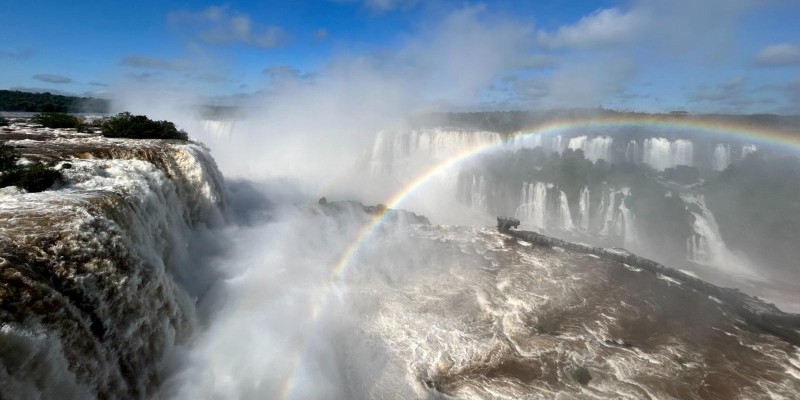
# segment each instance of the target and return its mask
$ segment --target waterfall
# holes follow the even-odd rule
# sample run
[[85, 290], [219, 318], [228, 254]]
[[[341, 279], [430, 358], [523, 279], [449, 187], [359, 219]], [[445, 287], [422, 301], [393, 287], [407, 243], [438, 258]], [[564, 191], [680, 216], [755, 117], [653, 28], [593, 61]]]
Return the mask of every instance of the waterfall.
[[579, 149], [584, 151], [585, 154], [586, 150], [586, 145], [589, 138], [585, 135], [581, 136], [575, 137], [569, 139], [567, 147], [573, 150], [577, 150]]
[[489, 211], [488, 202], [488, 196], [486, 179], [482, 176], [470, 173], [471, 174], [463, 173], [459, 176], [458, 189], [458, 197], [460, 201], [475, 210], [487, 212]]
[[580, 191], [579, 208], [580, 212], [579, 219], [580, 227], [583, 232], [588, 232], [590, 225], [590, 193], [588, 187], [584, 186]]
[[559, 210], [560, 228], [565, 231], [574, 231], [574, 225], [571, 214], [569, 206], [567, 197], [564, 191], [559, 191]]
[[432, 129], [389, 131], [379, 131], [374, 140], [368, 166], [370, 173], [374, 175], [389, 175], [402, 180], [413, 177], [430, 166], [448, 158], [497, 143], [501, 142], [501, 135], [495, 132], [452, 130], [437, 128]]
[[551, 138], [551, 144], [550, 149], [557, 152], [561, 153], [562, 152], [564, 148], [562, 147], [563, 139], [561, 135], [556, 135]]
[[680, 139], [673, 142], [671, 148], [671, 166], [683, 165], [688, 166], [694, 166], [693, 157], [693, 143], [688, 140]]
[[231, 120], [203, 120], [202, 125], [203, 129], [210, 133], [218, 139], [230, 139], [233, 131], [235, 127], [235, 121]]
[[620, 189], [608, 189], [605, 194], [601, 197], [601, 202], [598, 208], [601, 229], [597, 234], [602, 237], [616, 236], [622, 238], [625, 246], [630, 248], [635, 247], [638, 242], [637, 231], [635, 225], [635, 217], [632, 211], [628, 207], [627, 202], [631, 196], [631, 190], [627, 186]]
[[586, 136], [580, 136], [569, 139], [568, 148], [575, 150], [579, 149], [583, 151], [586, 158], [591, 161], [595, 162], [600, 159], [611, 161], [611, 147], [613, 139], [609, 137], [597, 137], [590, 139]]
[[[194, 293], [189, 282], [203, 281], [204, 270], [188, 263], [194, 228], [220, 222], [223, 203], [222, 178], [207, 151], [198, 144], [175, 144], [158, 141], [114, 140], [93, 137], [82, 160], [67, 154], [59, 155], [70, 162], [71, 168], [62, 170], [66, 181], [62, 188], [39, 193], [20, 193], [4, 199], [3, 217], [6, 222], [0, 235], [0, 266], [7, 276], [15, 275], [19, 285], [4, 286], [2, 327], [0, 331], [0, 368], [3, 384], [0, 388], [0, 398], [148, 398], [158, 381], [164, 354], [188, 338], [195, 328]], [[59, 138], [63, 147], [86, 146], [87, 139]]]
[[720, 143], [715, 146], [712, 157], [712, 169], [716, 171], [722, 171], [730, 165], [731, 161], [731, 152], [730, 145]]
[[530, 148], [543, 147], [543, 134], [530, 134], [516, 133], [509, 141], [508, 145], [513, 149]]
[[757, 149], [756, 145], [752, 144], [747, 144], [742, 146], [741, 151], [741, 159], [745, 159], [748, 155], [757, 151]]
[[[609, 189], [607, 197], [608, 197], [607, 205], [605, 202], [601, 202], [601, 215], [602, 227], [599, 233], [602, 236], [608, 236], [611, 232], [611, 228], [614, 221], [615, 215], [615, 208], [616, 204], [615, 200], [616, 191]], [[605, 209], [603, 209], [604, 203], [605, 205]]]
[[471, 200], [471, 204], [472, 208], [483, 211], [488, 211], [487, 197], [486, 188], [486, 183], [484, 177], [482, 176], [477, 177], [473, 174], [472, 181]]
[[706, 206], [704, 196], [700, 195], [681, 194], [681, 198], [688, 204], [694, 207], [688, 207], [694, 218], [692, 226], [693, 230], [692, 234], [687, 240], [687, 256], [689, 260], [703, 264], [716, 264], [722, 261], [726, 252], [727, 254], [727, 248], [719, 232], [719, 228], [713, 215]]
[[714, 216], [708, 208], [703, 195], [681, 194], [681, 199], [687, 204], [687, 209], [692, 215], [693, 219], [692, 228], [693, 232], [687, 239], [687, 259], [700, 264], [723, 268], [731, 272], [746, 274], [752, 274], [750, 263], [742, 257], [733, 253], [725, 244]]
[[620, 190], [624, 197], [620, 203], [619, 210], [620, 212], [619, 217], [621, 220], [621, 232], [620, 232], [624, 239], [625, 247], [630, 249], [636, 246], [638, 242], [637, 232], [635, 228], [635, 222], [633, 213], [627, 206], [627, 202], [630, 197], [630, 188], [626, 187]]
[[627, 161], [633, 163], [638, 163], [640, 159], [638, 152], [638, 148], [636, 140], [632, 140], [627, 144], [625, 156]]
[[520, 205], [515, 212], [515, 216], [522, 221], [535, 227], [541, 229], [545, 229], [546, 222], [547, 190], [547, 184], [541, 182], [529, 183], [525, 182], [521, 191], [521, 198]]
[[642, 158], [642, 162], [650, 166], [655, 169], [662, 170], [679, 165], [693, 166], [693, 144], [690, 140], [679, 139], [674, 141], [670, 141], [665, 138], [649, 138], [644, 141]]

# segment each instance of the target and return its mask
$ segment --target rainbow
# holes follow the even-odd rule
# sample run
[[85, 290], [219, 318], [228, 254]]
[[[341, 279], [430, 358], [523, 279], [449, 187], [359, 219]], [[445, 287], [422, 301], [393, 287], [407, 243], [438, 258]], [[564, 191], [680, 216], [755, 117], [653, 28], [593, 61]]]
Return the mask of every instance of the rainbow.
[[[673, 116], [645, 114], [624, 114], [605, 117], [581, 118], [554, 120], [513, 135], [517, 138], [553, 133], [575, 129], [624, 127], [661, 128], [709, 133], [731, 138], [800, 149], [800, 131], [794, 133], [787, 131], [703, 117]], [[506, 146], [507, 142], [502, 139], [495, 142], [469, 149], [440, 162], [415, 178], [386, 202], [386, 211], [374, 216], [358, 233], [353, 241], [345, 250], [330, 272], [325, 289], [319, 295], [310, 312], [309, 324], [313, 326], [326, 305], [335, 285], [341, 281], [347, 269], [352, 263], [362, 245], [383, 222], [388, 210], [399, 207], [403, 201], [419, 190], [439, 174], [474, 156]], [[295, 359], [292, 370], [282, 386], [280, 398], [287, 399], [291, 396], [304, 354]]]

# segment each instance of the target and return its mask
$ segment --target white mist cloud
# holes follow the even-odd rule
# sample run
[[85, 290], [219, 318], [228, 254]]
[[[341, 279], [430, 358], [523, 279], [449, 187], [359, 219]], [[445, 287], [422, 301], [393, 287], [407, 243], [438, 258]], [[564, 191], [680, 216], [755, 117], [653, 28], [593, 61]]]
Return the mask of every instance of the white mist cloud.
[[122, 59], [119, 64], [123, 66], [136, 68], [153, 69], [178, 70], [188, 70], [194, 68], [195, 64], [191, 60], [183, 59], [175, 59], [169, 60], [156, 57], [152, 57], [140, 55], [129, 55]]
[[383, 13], [395, 10], [411, 8], [420, 2], [419, 0], [335, 0], [333, 1], [344, 3], [361, 3], [366, 8], [377, 13]]
[[33, 50], [27, 49], [22, 49], [15, 51], [10, 51], [0, 50], [0, 59], [26, 60], [33, 56], [34, 53]]
[[171, 12], [168, 18], [169, 22], [176, 26], [188, 26], [201, 41], [208, 44], [221, 45], [232, 43], [241, 43], [261, 49], [269, 49], [283, 44], [289, 38], [284, 29], [278, 26], [264, 26], [254, 23], [249, 15], [241, 12], [231, 11], [226, 6], [212, 6], [198, 12], [184, 11]]
[[[236, 122], [229, 139], [205, 130], [197, 120], [197, 115], [185, 112], [189, 105], [203, 102], [192, 90], [177, 91], [158, 85], [139, 85], [127, 88], [117, 104], [134, 112], [142, 112], [161, 119], [175, 120], [195, 137], [208, 144], [225, 173], [230, 176], [257, 178], [293, 177], [302, 181], [310, 192], [324, 194], [333, 186], [344, 192], [369, 192], [370, 186], [352, 176], [364, 175], [359, 169], [373, 138], [379, 130], [398, 126], [411, 113], [436, 109], [442, 105], [473, 105], [488, 86], [508, 71], [542, 63], [531, 51], [533, 27], [522, 22], [496, 17], [481, 6], [462, 8], [449, 14], [438, 23], [409, 38], [396, 51], [370, 55], [339, 54], [309, 79], [293, 66], [279, 65], [266, 68], [265, 73], [269, 78], [263, 89], [251, 94], [245, 104], [246, 114]], [[226, 19], [229, 13], [214, 9], [204, 20]], [[158, 98], [157, 105], [149, 99]]]
[[628, 83], [636, 74], [635, 65], [630, 60], [622, 59], [612, 59], [589, 64], [577, 64], [573, 67], [561, 69], [546, 81], [547, 87], [547, 97], [544, 104], [548, 107], [564, 108], [585, 107], [595, 107], [602, 106], [606, 100], [617, 98], [625, 93]]
[[786, 43], [765, 46], [757, 55], [755, 59], [756, 64], [763, 66], [779, 66], [800, 65], [800, 47]]
[[592, 48], [630, 42], [634, 41], [642, 28], [644, 20], [640, 14], [635, 12], [624, 12], [615, 8], [610, 8], [596, 11], [589, 15], [582, 18], [574, 24], [561, 26], [554, 32], [538, 31], [537, 38], [539, 44], [546, 47], [555, 49], [562, 48]]
[[62, 75], [52, 74], [37, 74], [32, 76], [33, 79], [49, 83], [61, 84], [70, 83], [74, 81], [70, 78]]

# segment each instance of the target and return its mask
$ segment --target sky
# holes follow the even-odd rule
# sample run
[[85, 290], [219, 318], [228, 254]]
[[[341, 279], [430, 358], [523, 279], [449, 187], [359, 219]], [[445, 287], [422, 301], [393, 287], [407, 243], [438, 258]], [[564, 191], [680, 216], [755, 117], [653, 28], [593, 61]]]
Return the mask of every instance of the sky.
[[13, 0], [5, 5], [0, 25], [0, 88], [110, 97], [141, 87], [158, 87], [199, 97], [204, 104], [235, 104], [251, 97], [280, 93], [287, 85], [312, 86], [346, 73], [351, 84], [360, 77], [413, 88], [412, 94], [421, 102], [448, 110], [499, 110], [602, 107], [623, 110], [798, 114], [800, 99], [800, 0], [773, 0], [489, 1], [409, 0], [232, 1], [223, 3], [194, 1], [149, 1], [125, 2]]

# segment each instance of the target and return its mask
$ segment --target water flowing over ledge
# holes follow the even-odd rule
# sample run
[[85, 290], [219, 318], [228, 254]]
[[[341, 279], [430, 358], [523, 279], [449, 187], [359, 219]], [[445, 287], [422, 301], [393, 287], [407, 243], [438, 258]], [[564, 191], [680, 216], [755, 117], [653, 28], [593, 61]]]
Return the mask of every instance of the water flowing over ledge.
[[503, 217], [498, 217], [498, 230], [502, 233], [526, 242], [562, 248], [616, 261], [630, 268], [640, 268], [656, 274], [661, 278], [679, 284], [684, 284], [691, 289], [710, 296], [724, 303], [749, 323], [765, 331], [773, 334], [795, 345], [800, 347], [800, 315], [783, 312], [772, 304], [767, 303], [755, 297], [749, 296], [736, 289], [725, 288], [714, 285], [680, 271], [665, 266], [648, 259], [635, 255], [623, 249], [610, 249], [594, 247], [583, 244], [570, 242], [551, 237], [534, 232], [510, 229], [514, 224], [519, 225], [519, 221]]
[[14, 130], [0, 135], [8, 144], [18, 147], [24, 159], [55, 163], [65, 176], [65, 183], [48, 191], [28, 194], [6, 187], [0, 195], [0, 389], [0, 397], [5, 399], [26, 398], [147, 398], [159, 383], [161, 359], [167, 350], [191, 336], [196, 324], [194, 297], [177, 282], [186, 274], [191, 236], [197, 228], [222, 223], [224, 203], [223, 179], [206, 148], [195, 142], [109, 139], [62, 130], [50, 130], [17, 123]]

